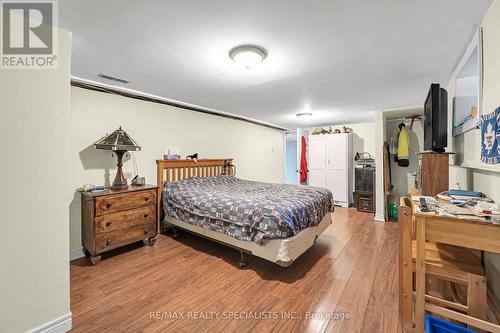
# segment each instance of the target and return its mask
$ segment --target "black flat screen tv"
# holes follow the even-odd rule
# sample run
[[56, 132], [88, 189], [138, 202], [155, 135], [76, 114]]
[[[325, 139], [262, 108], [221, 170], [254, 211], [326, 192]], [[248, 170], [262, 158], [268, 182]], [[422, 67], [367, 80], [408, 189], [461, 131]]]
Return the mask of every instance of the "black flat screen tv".
[[425, 126], [424, 127], [424, 151], [444, 152], [447, 145], [447, 103], [448, 105], [447, 91], [438, 84], [432, 83], [425, 102], [424, 109]]

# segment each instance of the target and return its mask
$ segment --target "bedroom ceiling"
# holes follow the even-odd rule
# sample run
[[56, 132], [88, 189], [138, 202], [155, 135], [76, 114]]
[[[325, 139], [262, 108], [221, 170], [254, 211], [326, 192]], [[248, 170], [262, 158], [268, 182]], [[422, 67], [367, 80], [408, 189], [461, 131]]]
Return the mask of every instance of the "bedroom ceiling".
[[[417, 1], [383, 0], [376, 1], [320, 0], [309, 2], [298, 0], [220, 0], [216, 1], [168, 0], [131, 1], [65, 0], [59, 2], [60, 25], [73, 33], [72, 75], [79, 78], [124, 87], [173, 100], [246, 117], [289, 128], [371, 120], [374, 111], [402, 107], [423, 105], [430, 82], [446, 84], [492, 0], [423, 0]], [[255, 44], [265, 48], [269, 54], [262, 63], [249, 69], [238, 66], [228, 57], [228, 51], [239, 44]], [[116, 83], [97, 77], [99, 73], [118, 77], [131, 82], [127, 84]], [[313, 117], [297, 118], [296, 113], [311, 112]]]

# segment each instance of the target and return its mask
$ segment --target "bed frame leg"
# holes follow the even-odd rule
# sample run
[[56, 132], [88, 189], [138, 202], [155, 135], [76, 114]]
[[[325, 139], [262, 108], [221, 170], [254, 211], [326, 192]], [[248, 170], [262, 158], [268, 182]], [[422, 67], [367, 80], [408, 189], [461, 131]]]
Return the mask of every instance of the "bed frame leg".
[[163, 226], [162, 228], [162, 232], [167, 232], [171, 230], [172, 230], [173, 234], [172, 236], [174, 239], [178, 238], [177, 230], [175, 226], [170, 224], [166, 225], [168, 226]]
[[247, 264], [245, 258], [244, 253], [241, 249], [240, 251], [240, 262], [238, 264], [239, 268], [242, 268], [246, 266]]

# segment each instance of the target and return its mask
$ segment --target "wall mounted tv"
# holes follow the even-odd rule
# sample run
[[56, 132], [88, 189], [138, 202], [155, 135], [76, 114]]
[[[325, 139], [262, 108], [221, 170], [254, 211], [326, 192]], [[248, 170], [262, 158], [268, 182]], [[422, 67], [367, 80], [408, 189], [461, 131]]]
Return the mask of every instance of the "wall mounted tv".
[[448, 104], [447, 91], [438, 84], [432, 83], [425, 102], [424, 109], [425, 122], [424, 131], [424, 151], [444, 152], [447, 145], [447, 108]]

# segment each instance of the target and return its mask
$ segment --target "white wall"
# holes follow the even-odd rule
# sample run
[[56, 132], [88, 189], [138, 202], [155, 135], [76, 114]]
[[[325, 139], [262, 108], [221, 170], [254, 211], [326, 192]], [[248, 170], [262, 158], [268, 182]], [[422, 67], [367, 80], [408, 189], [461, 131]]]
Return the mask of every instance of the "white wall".
[[[80, 211], [80, 194], [75, 191], [85, 183], [91, 183], [101, 185], [105, 184], [107, 179], [112, 182], [116, 172], [116, 159], [110, 152], [95, 150], [92, 144], [106, 134], [116, 130], [120, 125], [135, 140], [142, 146], [142, 150], [134, 153], [139, 174], [146, 177], [147, 183], [156, 184], [156, 165], [155, 160], [161, 158], [168, 147], [177, 147], [183, 156], [197, 152], [201, 158], [216, 158], [233, 157], [237, 170], [237, 176], [246, 179], [273, 182], [283, 182], [284, 161], [283, 132], [246, 122], [209, 115], [168, 106], [79, 88], [71, 87], [71, 140], [70, 157], [72, 200], [70, 208], [70, 245], [72, 250], [81, 248]], [[133, 170], [133, 159], [124, 163], [124, 172]]]
[[384, 154], [383, 150], [383, 146], [386, 136], [386, 116], [383, 111], [379, 111], [375, 113], [375, 134], [374, 136], [376, 160], [376, 195], [375, 193], [376, 201], [376, 205], [375, 220], [380, 221], [385, 221], [384, 211], [385, 212], [384, 192], [383, 167], [383, 158]]
[[[451, 136], [452, 113], [453, 107], [452, 98], [454, 94], [456, 72], [450, 80], [447, 87], [449, 98], [449, 113], [448, 117], [449, 149], [457, 154], [454, 160], [455, 166], [450, 167], [450, 186], [459, 182], [462, 188], [472, 189], [483, 192], [500, 204], [500, 174], [496, 173], [464, 169], [459, 166], [462, 162], [471, 160], [480, 161], [480, 130], [469, 131], [463, 135], [456, 137]], [[498, 42], [500, 38], [500, 0], [495, 0], [483, 22], [484, 77], [483, 86], [483, 114], [493, 112], [500, 104], [500, 46]], [[488, 282], [489, 287], [493, 289], [498, 299], [500, 299], [500, 255], [487, 253], [485, 257]]]
[[0, 331], [12, 333], [28, 331], [70, 313], [69, 294], [69, 235], [68, 208], [69, 140], [71, 35], [66, 32], [59, 32], [58, 70], [0, 70], [0, 148], [3, 158], [0, 164], [3, 190], [0, 201], [0, 218], [3, 236], [0, 245], [0, 261], [2, 265], [0, 276]]

